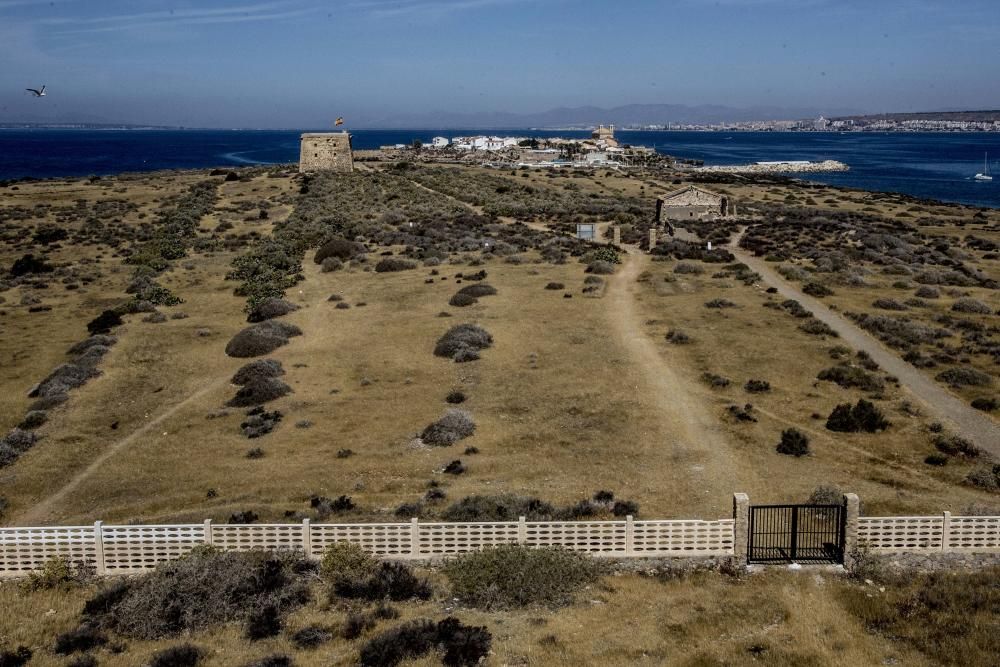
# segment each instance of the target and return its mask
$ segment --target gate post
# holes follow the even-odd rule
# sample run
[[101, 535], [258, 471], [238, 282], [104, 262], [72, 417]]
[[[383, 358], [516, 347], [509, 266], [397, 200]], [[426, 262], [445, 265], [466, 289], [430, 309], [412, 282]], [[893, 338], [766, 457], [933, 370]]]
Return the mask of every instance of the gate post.
[[746, 566], [748, 562], [749, 516], [750, 503], [748, 495], [744, 493], [735, 493], [733, 497], [734, 543], [734, 554], [736, 563], [742, 566]]
[[846, 493], [844, 496], [844, 508], [845, 512], [843, 534], [843, 562], [845, 569], [851, 570], [855, 564], [853, 554], [858, 550], [858, 533], [860, 506], [860, 500], [858, 495], [853, 493]]
[[104, 549], [103, 530], [103, 521], [95, 521], [93, 530], [95, 551], [95, 574], [98, 576], [103, 576], [107, 573]]
[[619, 225], [615, 225], [613, 228], [613, 244], [617, 246], [621, 244], [621, 230]]
[[657, 241], [657, 231], [655, 227], [649, 229], [649, 250], [652, 251], [656, 247]]

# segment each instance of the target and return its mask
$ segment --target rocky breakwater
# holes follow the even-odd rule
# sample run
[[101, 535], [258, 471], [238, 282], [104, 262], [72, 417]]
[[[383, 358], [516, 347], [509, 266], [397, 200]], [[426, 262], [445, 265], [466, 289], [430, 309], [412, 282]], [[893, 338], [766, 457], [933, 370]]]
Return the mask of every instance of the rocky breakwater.
[[849, 171], [849, 166], [842, 162], [831, 160], [825, 160], [820, 162], [800, 161], [780, 161], [760, 162], [743, 165], [717, 165], [697, 167], [690, 170], [697, 172], [732, 173], [737, 174], [779, 174], [829, 172], [840, 172]]

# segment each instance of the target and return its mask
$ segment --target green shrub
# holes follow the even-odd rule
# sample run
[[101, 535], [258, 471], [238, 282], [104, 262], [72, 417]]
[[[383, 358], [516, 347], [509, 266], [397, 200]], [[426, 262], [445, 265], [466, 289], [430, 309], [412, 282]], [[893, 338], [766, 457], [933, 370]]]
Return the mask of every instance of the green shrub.
[[873, 433], [888, 428], [889, 424], [880, 410], [871, 402], [861, 399], [852, 407], [850, 403], [837, 405], [826, 421], [826, 429], [837, 432], [862, 432]]
[[602, 567], [587, 555], [559, 548], [549, 547], [534, 549], [512, 544], [493, 547], [459, 556], [445, 565], [444, 572], [450, 582], [453, 595], [465, 603], [483, 609], [517, 608], [532, 605], [558, 606], [569, 603], [576, 592], [585, 585], [596, 581], [602, 572]]
[[339, 577], [334, 580], [333, 590], [336, 595], [350, 599], [360, 599], [375, 602], [384, 600], [401, 601], [415, 599], [426, 600], [431, 597], [432, 589], [426, 580], [418, 578], [408, 566], [402, 563], [385, 561], [379, 563], [370, 574], [354, 577]]
[[802, 289], [803, 293], [815, 297], [820, 298], [833, 295], [835, 293], [831, 289], [820, 283], [812, 282], [807, 282]]
[[780, 441], [776, 448], [777, 453], [799, 457], [809, 454], [809, 440], [807, 436], [794, 428], [789, 428], [782, 432]]
[[436, 624], [429, 620], [415, 620], [384, 632], [369, 640], [360, 650], [360, 664], [364, 667], [395, 667], [405, 660], [419, 658], [437, 648], [442, 651], [441, 660], [446, 667], [472, 667], [479, 664], [484, 657], [489, 654], [492, 636], [485, 627], [464, 626], [457, 618], [448, 617]]
[[343, 541], [339, 541], [332, 544], [324, 551], [320, 566], [320, 572], [323, 578], [332, 584], [341, 579], [355, 579], [368, 577], [373, 574], [378, 565], [379, 561], [357, 544]]
[[882, 379], [860, 368], [845, 363], [823, 370], [817, 375], [817, 379], [825, 381], [831, 381], [845, 388], [856, 387], [864, 391], [876, 392], [884, 389], [884, 383]]
[[524, 516], [529, 520], [551, 520], [555, 514], [553, 506], [535, 497], [527, 497], [510, 494], [490, 495], [475, 495], [466, 497], [446, 508], [442, 516], [443, 520], [455, 522], [484, 521], [516, 521], [520, 516]]
[[990, 386], [993, 381], [990, 375], [981, 371], [971, 368], [962, 368], [954, 367], [937, 374], [936, 379], [947, 384], [958, 387], [965, 386]]
[[83, 583], [88, 579], [88, 570], [79, 566], [75, 567], [64, 557], [52, 557], [46, 561], [41, 570], [31, 571], [21, 585], [22, 590], [29, 592], [44, 590], [64, 590]]

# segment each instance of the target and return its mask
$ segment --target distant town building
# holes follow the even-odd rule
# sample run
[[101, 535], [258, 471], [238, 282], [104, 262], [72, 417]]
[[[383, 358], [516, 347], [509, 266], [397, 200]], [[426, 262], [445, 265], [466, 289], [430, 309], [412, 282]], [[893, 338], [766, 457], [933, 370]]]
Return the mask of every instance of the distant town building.
[[712, 220], [735, 215], [735, 206], [731, 204], [728, 198], [713, 192], [694, 186], [689, 186], [657, 198], [657, 222], [662, 223], [673, 221], [696, 219], [701, 220]]
[[608, 126], [600, 125], [592, 132], [591, 138], [599, 144], [603, 143], [604, 146], [613, 147], [618, 147], [618, 143], [614, 136], [614, 124]]
[[333, 133], [306, 133], [301, 135], [300, 142], [300, 152], [299, 171], [303, 173], [307, 172], [324, 171], [353, 172], [353, 162], [351, 136], [345, 131]]
[[446, 148], [449, 144], [449, 139], [445, 137], [438, 136], [433, 138], [431, 143], [432, 147], [437, 148]]

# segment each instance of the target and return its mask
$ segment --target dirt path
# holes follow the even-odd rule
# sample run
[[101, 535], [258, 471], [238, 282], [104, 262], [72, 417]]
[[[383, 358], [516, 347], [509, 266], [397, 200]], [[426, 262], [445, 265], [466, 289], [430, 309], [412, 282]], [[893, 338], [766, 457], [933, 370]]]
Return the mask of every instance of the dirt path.
[[941, 420], [949, 423], [953, 431], [1000, 458], [1000, 427], [983, 413], [969, 406], [905, 361], [875, 338], [842, 316], [831, 310], [819, 300], [805, 294], [796, 286], [785, 280], [764, 261], [738, 248], [740, 234], [728, 249], [742, 262], [761, 275], [764, 282], [776, 288], [783, 297], [797, 300], [817, 318], [835, 330], [847, 345], [868, 353], [885, 372], [898, 378], [900, 385], [910, 391], [924, 406], [927, 411]]
[[18, 517], [18, 524], [28, 526], [43, 525], [54, 507], [62, 501], [82, 483], [92, 476], [101, 466], [182, 409], [206, 395], [228, 381], [227, 377], [212, 382], [166, 410], [127, 436], [113, 443], [86, 467], [55, 492], [33, 505]]
[[639, 374], [636, 378], [636, 391], [650, 403], [659, 423], [654, 438], [666, 437], [665, 442], [655, 442], [656, 454], [672, 456], [678, 463], [678, 475], [668, 483], [687, 495], [688, 506], [694, 498], [707, 499], [729, 498], [734, 490], [758, 488], [757, 475], [739, 461], [719, 420], [709, 409], [701, 387], [685, 373], [669, 364], [655, 344], [643, 331], [645, 319], [636, 306], [637, 280], [649, 262], [649, 256], [631, 248], [624, 265], [617, 275], [611, 279], [604, 299], [611, 331], [636, 364]]

